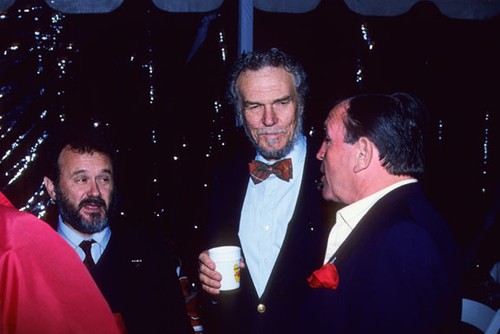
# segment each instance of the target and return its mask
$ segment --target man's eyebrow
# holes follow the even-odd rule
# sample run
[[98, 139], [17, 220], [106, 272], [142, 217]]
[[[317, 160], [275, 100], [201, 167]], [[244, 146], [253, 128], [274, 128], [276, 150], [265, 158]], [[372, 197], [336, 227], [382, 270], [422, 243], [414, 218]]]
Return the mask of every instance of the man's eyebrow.
[[292, 95], [288, 95], [277, 99], [273, 101], [274, 103], [279, 102], [285, 101], [288, 100], [293, 100], [293, 96]]
[[[287, 95], [273, 100], [272, 103], [281, 102], [289, 100], [293, 100], [294, 99], [293, 95]], [[245, 104], [263, 104], [263, 103], [255, 101], [245, 100], [242, 102]]]
[[70, 174], [72, 175], [76, 175], [83, 174], [88, 172], [88, 170], [84, 169], [79, 169], [74, 171]]
[[260, 102], [256, 102], [248, 100], [244, 100], [243, 103], [243, 105], [257, 104], [261, 104]]
[[[71, 173], [71, 175], [76, 175], [88, 173], [88, 170], [86, 169], [80, 169]], [[112, 176], [112, 170], [107, 168], [106, 168], [99, 170], [99, 174], [105, 173], [106, 174], [111, 174]]]

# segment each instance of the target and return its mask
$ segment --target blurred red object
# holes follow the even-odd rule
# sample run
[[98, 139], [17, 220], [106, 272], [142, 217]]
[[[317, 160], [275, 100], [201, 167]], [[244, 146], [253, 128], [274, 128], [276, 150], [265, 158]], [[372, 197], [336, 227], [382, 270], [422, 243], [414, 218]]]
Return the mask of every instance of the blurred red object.
[[189, 278], [185, 276], [180, 276], [179, 280], [183, 293], [185, 300], [186, 310], [191, 324], [195, 333], [198, 334], [204, 334], [204, 328], [200, 318], [198, 307], [197, 291], [192, 288]]

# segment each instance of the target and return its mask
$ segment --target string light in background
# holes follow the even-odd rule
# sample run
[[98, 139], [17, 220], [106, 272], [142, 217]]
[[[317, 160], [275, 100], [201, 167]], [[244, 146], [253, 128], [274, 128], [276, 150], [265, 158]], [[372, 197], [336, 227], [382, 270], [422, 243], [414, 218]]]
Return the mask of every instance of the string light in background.
[[[0, 88], [0, 103], [2, 107], [0, 143], [1, 151], [1, 190], [5, 191], [23, 180], [33, 178], [33, 171], [40, 163], [40, 154], [49, 135], [47, 128], [51, 122], [66, 120], [63, 112], [55, 116], [57, 102], [65, 96], [64, 85], [59, 83], [67, 73], [67, 68], [71, 62], [65, 57], [58, 57], [59, 37], [63, 30], [63, 14], [46, 10], [43, 3], [39, 5], [35, 2], [19, 7], [11, 7], [9, 11], [1, 16], [1, 23], [13, 27], [16, 33], [5, 34], [4, 38], [9, 37], [2, 52], [5, 72], [13, 74], [3, 78]], [[41, 218], [45, 215], [48, 202], [48, 198], [43, 190], [43, 186], [39, 186], [28, 198], [25, 204], [19, 209], [31, 212]], [[66, 46], [66, 56], [73, 46]]]
[[[373, 52], [375, 43], [371, 35], [369, 30], [368, 23], [365, 22], [360, 25], [361, 35], [362, 41], [365, 43], [362, 45], [366, 46], [366, 52], [362, 53], [367, 55], [365, 57], [369, 57], [371, 52]], [[364, 71], [365, 70], [364, 65], [366, 60], [362, 59], [359, 56], [356, 60], [356, 68], [355, 81], [358, 86], [362, 87], [364, 76], [365, 76]]]
[[482, 194], [487, 192], [487, 180], [489, 165], [488, 167], [489, 151], [489, 128], [490, 114], [487, 110], [484, 114], [484, 128], [483, 151], [483, 159], [482, 163], [483, 171], [482, 169], [483, 178], [482, 183], [481, 190]]

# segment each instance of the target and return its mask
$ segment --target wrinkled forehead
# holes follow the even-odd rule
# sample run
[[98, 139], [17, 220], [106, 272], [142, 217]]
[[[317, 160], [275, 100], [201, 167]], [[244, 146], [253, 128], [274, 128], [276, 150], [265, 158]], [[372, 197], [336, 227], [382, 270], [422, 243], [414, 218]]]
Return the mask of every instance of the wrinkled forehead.
[[111, 158], [105, 153], [93, 150], [81, 150], [73, 148], [67, 144], [60, 153], [58, 161], [59, 168], [75, 168], [79, 166], [97, 167], [112, 170], [112, 165]]
[[281, 67], [266, 66], [255, 70], [253, 69], [248, 69], [240, 73], [236, 81], [239, 88], [243, 85], [252, 85], [250, 84], [261, 85], [270, 84], [280, 82], [294, 87], [295, 82], [293, 74], [286, 70], [285, 68]]

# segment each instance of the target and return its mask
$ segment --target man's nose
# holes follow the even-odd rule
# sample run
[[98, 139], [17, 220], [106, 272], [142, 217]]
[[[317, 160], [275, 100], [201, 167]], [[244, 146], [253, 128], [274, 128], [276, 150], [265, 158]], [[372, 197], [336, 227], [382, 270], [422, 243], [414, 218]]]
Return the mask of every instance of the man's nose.
[[316, 158], [321, 161], [325, 160], [324, 159], [325, 150], [324, 147], [324, 143], [322, 143], [322, 144], [316, 155]]
[[265, 108], [263, 117], [263, 121], [264, 125], [269, 126], [271, 126], [277, 123], [276, 116], [275, 112], [271, 109], [273, 108], [269, 106]]
[[89, 184], [88, 194], [95, 197], [100, 196], [100, 191], [98, 183], [95, 181], [90, 181]]

